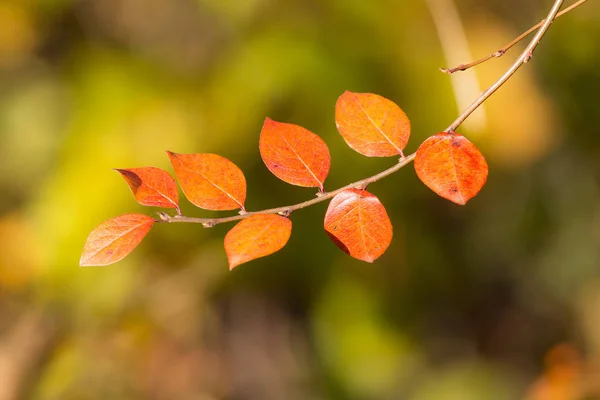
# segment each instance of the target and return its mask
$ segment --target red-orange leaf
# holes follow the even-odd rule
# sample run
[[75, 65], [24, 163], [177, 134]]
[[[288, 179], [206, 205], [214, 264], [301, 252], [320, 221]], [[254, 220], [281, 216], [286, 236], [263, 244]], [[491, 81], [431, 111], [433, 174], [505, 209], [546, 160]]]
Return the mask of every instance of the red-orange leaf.
[[325, 229], [336, 245], [353, 257], [362, 261], [372, 262], [384, 253], [390, 244], [393, 236], [393, 229], [385, 208], [376, 196], [364, 190], [350, 189], [337, 194], [331, 201], [326, 213], [324, 225]]
[[161, 169], [153, 167], [142, 167], [144, 168], [121, 169], [116, 169], [123, 177], [129, 186], [136, 200], [142, 205], [169, 208], [178, 208], [178, 190], [174, 179], [169, 173]]
[[297, 125], [277, 122], [267, 118], [264, 123], [260, 137], [260, 154], [267, 167], [275, 176], [288, 183], [295, 185], [307, 187], [319, 187], [323, 192], [323, 184], [328, 174], [330, 167], [330, 154], [326, 144], [320, 137], [304, 128]]
[[102, 223], [93, 230], [88, 237], [83, 250], [80, 261], [80, 266], [102, 266], [114, 263], [122, 259], [126, 256], [139, 244], [149, 231], [155, 222], [154, 218], [141, 214], [128, 214], [113, 218]]
[[239, 208], [244, 209], [244, 204], [246, 197], [246, 182], [243, 172], [231, 161], [221, 156], [214, 154], [178, 154], [167, 151], [169, 157], [184, 194], [190, 202], [201, 208], [211, 210], [230, 210]]
[[485, 183], [488, 175], [488, 166], [481, 152], [469, 141], [463, 136], [453, 132], [449, 133], [442, 132], [428, 138], [423, 142], [417, 151], [414, 163], [416, 172], [422, 182], [440, 196], [458, 204], [463, 205], [478, 193]]
[[226, 235], [224, 241], [225, 250], [228, 258], [230, 270], [239, 265], [255, 259], [269, 255], [283, 248], [287, 242], [291, 234], [292, 224], [288, 218], [274, 214], [257, 214], [243, 220], [233, 227]]
[[339, 97], [336, 106], [335, 117], [338, 130], [350, 147], [363, 155], [371, 157], [387, 157], [401, 154], [408, 141], [410, 134], [410, 121], [404, 112], [393, 102], [375, 94], [354, 93], [347, 91]]

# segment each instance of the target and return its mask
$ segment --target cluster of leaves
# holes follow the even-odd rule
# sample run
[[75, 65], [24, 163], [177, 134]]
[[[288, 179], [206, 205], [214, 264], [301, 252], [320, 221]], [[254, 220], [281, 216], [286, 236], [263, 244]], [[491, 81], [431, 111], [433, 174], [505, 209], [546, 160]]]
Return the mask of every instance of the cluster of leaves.
[[[248, 213], [245, 209], [246, 181], [243, 172], [230, 160], [215, 154], [181, 154], [167, 152], [177, 178], [185, 196], [192, 204], [207, 210], [240, 210], [241, 220], [225, 235], [224, 244], [230, 269], [254, 259], [270, 255], [285, 246], [291, 234], [292, 224], [289, 217], [294, 205], [279, 213], [257, 212]], [[357, 152], [369, 157], [400, 156], [401, 161], [405, 159], [403, 152], [410, 135], [410, 122], [406, 115], [394, 102], [377, 95], [346, 92], [337, 101], [335, 113], [336, 126], [347, 144]], [[421, 144], [414, 158], [416, 172], [421, 181], [440, 196], [462, 205], [478, 193], [486, 181], [488, 168], [484, 158], [477, 148], [464, 137], [454, 132], [441, 132], [430, 137]], [[335, 244], [355, 259], [372, 262], [382, 255], [391, 243], [393, 229], [385, 208], [377, 197], [365, 190], [364, 184], [345, 190], [338, 190], [331, 200], [324, 219], [324, 228]], [[277, 122], [267, 118], [261, 130], [259, 147], [261, 156], [268, 169], [281, 180], [292, 185], [318, 188], [317, 196], [325, 198], [324, 182], [330, 170], [331, 158], [327, 145], [319, 136], [300, 126]], [[93, 230], [86, 241], [80, 262], [82, 266], [107, 265], [122, 259], [138, 245], [158, 220], [143, 214], [126, 214], [104, 222]], [[175, 209], [180, 218], [178, 190], [174, 178], [166, 171], [153, 167], [117, 169], [131, 189], [137, 201], [143, 205]], [[215, 219], [213, 224], [204, 223], [207, 227], [220, 222]]]

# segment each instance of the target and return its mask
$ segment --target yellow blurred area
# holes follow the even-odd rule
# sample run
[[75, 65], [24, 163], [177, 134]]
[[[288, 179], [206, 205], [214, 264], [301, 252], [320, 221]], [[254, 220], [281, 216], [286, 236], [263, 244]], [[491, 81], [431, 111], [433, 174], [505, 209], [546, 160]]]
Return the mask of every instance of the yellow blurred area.
[[4, 68], [14, 66], [18, 63], [23, 61], [26, 57], [30, 56], [37, 42], [38, 33], [35, 29], [32, 12], [27, 8], [23, 2], [6, 0], [0, 3], [0, 68]]
[[[9, 291], [17, 291], [32, 284], [32, 280], [36, 278], [36, 269], [39, 265], [39, 245], [36, 240], [35, 234], [30, 225], [23, 216], [16, 214], [4, 215], [0, 221], [0, 242], [5, 243], [11, 243], [11, 246], [2, 247], [4, 251], [0, 252], [0, 286]], [[28, 252], [23, 250], [28, 248]]]

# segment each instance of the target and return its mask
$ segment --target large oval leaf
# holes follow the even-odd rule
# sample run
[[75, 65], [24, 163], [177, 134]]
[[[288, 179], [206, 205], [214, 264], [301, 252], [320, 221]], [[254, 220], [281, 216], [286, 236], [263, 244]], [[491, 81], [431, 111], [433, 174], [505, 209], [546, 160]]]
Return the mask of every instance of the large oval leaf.
[[102, 223], [93, 230], [88, 237], [83, 250], [80, 261], [80, 266], [102, 266], [114, 263], [122, 259], [130, 253], [143, 239], [156, 221], [152, 218], [146, 215], [140, 214], [128, 214], [113, 218]]
[[329, 172], [331, 159], [329, 151], [324, 141], [317, 135], [300, 126], [291, 124], [277, 122], [267, 118], [261, 131], [259, 148], [261, 156], [268, 169], [280, 179], [290, 184], [307, 187], [319, 187], [323, 192], [323, 184]]
[[141, 167], [143, 168], [121, 169], [116, 169], [122, 176], [130, 188], [136, 200], [142, 205], [169, 208], [178, 208], [178, 191], [175, 180], [168, 172], [158, 168], [152, 167]]
[[291, 234], [292, 224], [288, 218], [274, 214], [258, 214], [249, 217], [241, 221], [230, 230], [225, 237], [224, 242], [225, 250], [228, 258], [230, 270], [239, 265], [255, 259], [269, 255], [283, 248], [289, 239]]
[[458, 204], [463, 205], [478, 193], [487, 180], [488, 166], [481, 152], [469, 141], [463, 136], [453, 132], [441, 132], [425, 140], [418, 149], [414, 162], [416, 173], [422, 182], [440, 196]]
[[350, 189], [337, 194], [331, 201], [326, 213], [324, 225], [325, 229], [336, 245], [353, 257], [362, 261], [372, 262], [382, 255], [390, 244], [393, 236], [393, 229], [385, 208], [376, 196], [364, 190]]
[[346, 92], [339, 97], [336, 104], [335, 117], [338, 130], [350, 147], [363, 155], [373, 157], [382, 157], [400, 155], [407, 143], [410, 135], [410, 121], [404, 112], [393, 102], [376, 94]]
[[243, 209], [246, 196], [246, 182], [243, 172], [231, 161], [219, 155], [213, 154], [179, 154], [167, 152], [183, 191], [190, 202], [201, 208], [209, 210], [230, 210], [239, 208]]

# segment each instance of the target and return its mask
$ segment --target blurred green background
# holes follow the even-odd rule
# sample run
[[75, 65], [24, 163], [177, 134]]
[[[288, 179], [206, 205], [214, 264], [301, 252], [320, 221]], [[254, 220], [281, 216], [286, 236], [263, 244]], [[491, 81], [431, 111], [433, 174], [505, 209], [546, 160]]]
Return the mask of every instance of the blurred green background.
[[[164, 150], [186, 153], [220, 153], [244, 170], [248, 183], [247, 209], [254, 210], [294, 203], [311, 198], [315, 190], [288, 186], [270, 174], [259, 157], [258, 138], [264, 117], [299, 124], [320, 135], [329, 144], [333, 165], [325, 188], [331, 190], [390, 167], [396, 159], [369, 159], [350, 150], [336, 131], [333, 118], [336, 98], [346, 90], [377, 93], [398, 103], [411, 119], [413, 132], [406, 152], [413, 152], [426, 137], [444, 129], [477, 94], [501, 75], [525, 44], [469, 73], [446, 76], [437, 69], [491, 53], [545, 16], [551, 0], [369, 0], [1, 0], [0, 11], [0, 400], [31, 399], [235, 399], [406, 399], [410, 400], [531, 399], [598, 399], [600, 336], [600, 65], [600, 3], [592, 1], [555, 22], [532, 60], [460, 129], [485, 153], [491, 171], [484, 190], [464, 208], [439, 198], [417, 180], [412, 165], [368, 188], [385, 204], [394, 227], [394, 239], [388, 251], [372, 265], [353, 260], [335, 247], [321, 228], [326, 203], [293, 213], [294, 233], [283, 251], [228, 271], [222, 240], [230, 226], [158, 225], [131, 255], [118, 264], [100, 268], [78, 268], [79, 256], [88, 233], [102, 221], [125, 212], [157, 212], [137, 204], [115, 168], [155, 166], [171, 170]], [[182, 200], [184, 214], [192, 216], [227, 215], [203, 211]]]

